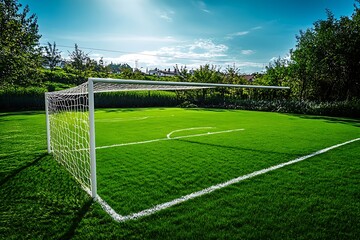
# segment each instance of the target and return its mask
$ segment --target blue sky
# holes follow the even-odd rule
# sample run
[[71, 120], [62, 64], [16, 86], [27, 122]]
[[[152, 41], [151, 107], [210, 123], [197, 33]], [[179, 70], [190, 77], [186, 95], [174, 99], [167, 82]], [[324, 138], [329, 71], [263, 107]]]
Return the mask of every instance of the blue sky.
[[279, 57], [285, 57], [296, 44], [296, 36], [300, 31], [311, 27], [316, 20], [327, 18], [325, 9], [329, 9], [337, 16], [349, 16], [353, 11], [354, 0], [212, 0], [57, 0], [19, 0], [24, 5], [29, 5], [31, 12], [37, 14], [42, 44], [55, 41], [64, 58], [68, 56], [68, 51], [73, 51], [75, 43], [93, 58], [97, 60], [103, 57], [105, 62], [124, 63], [134, 66], [136, 59], [143, 70], [157, 67], [162, 69], [186, 65], [189, 69], [198, 67], [205, 64], [212, 64], [224, 68], [229, 65], [239, 67], [242, 73], [261, 72], [270, 60]]

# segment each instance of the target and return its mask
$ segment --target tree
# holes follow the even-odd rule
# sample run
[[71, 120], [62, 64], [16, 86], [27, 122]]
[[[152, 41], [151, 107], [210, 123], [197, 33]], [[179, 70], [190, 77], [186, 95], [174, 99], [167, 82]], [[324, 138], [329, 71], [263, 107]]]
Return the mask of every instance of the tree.
[[29, 15], [30, 11], [29, 7], [26, 5], [22, 10], [22, 5], [15, 0], [0, 0], [0, 73], [1, 85], [23, 85], [36, 84], [37, 72], [41, 64], [41, 50], [39, 44], [40, 35], [38, 33], [38, 29], [37, 18], [35, 14]]
[[360, 52], [359, 48], [360, 44], [360, 9], [354, 4], [355, 10], [351, 17], [342, 17], [337, 20], [330, 11], [327, 11], [327, 19], [318, 21], [314, 23], [314, 27], [305, 31], [301, 31], [299, 36], [297, 36], [297, 42], [296, 49], [291, 52], [292, 59], [294, 63], [293, 69], [296, 73], [294, 80], [299, 81], [300, 85], [299, 94], [301, 98], [311, 99], [323, 101], [340, 100], [349, 100], [353, 98], [359, 98], [360, 94]]
[[209, 64], [205, 64], [204, 66], [201, 65], [199, 69], [194, 70], [193, 74], [191, 78], [191, 81], [197, 82], [212, 83], [219, 83], [221, 82], [221, 78], [219, 72], [220, 72], [214, 65], [210, 66]]
[[189, 81], [189, 80], [191, 76], [191, 72], [188, 70], [186, 64], [185, 66], [181, 66], [179, 70], [177, 63], [174, 68], [177, 74], [176, 76], [176, 80], [181, 82], [185, 82]]
[[[201, 65], [199, 69], [194, 70], [193, 75], [190, 77], [190, 81], [194, 82], [213, 83], [221, 83], [221, 77], [219, 69], [215, 69], [217, 68], [213, 65], [211, 67], [209, 64], [205, 64], [204, 66]], [[205, 88], [203, 89], [202, 90], [202, 95], [197, 97], [200, 101], [200, 103], [205, 103], [206, 97], [206, 95], [208, 91], [209, 90]]]
[[114, 73], [120, 73], [124, 71], [127, 71], [132, 72], [132, 70], [131, 66], [126, 63], [122, 64], [115, 64], [111, 62], [108, 66], [109, 67], [111, 72]]
[[87, 74], [91, 69], [95, 67], [96, 63], [97, 62], [91, 59], [90, 58], [88, 54], [81, 50], [79, 48], [77, 44], [75, 44], [75, 48], [73, 52], [69, 52], [70, 62], [71, 67], [74, 69], [75, 69], [76, 75], [77, 75], [82, 78], [86, 78]]
[[56, 43], [54, 42], [52, 46], [52, 44], [48, 42], [48, 46], [45, 47], [45, 55], [43, 56], [44, 60], [44, 65], [50, 68], [51, 72], [61, 61], [61, 53], [56, 47]]
[[[290, 86], [291, 89], [296, 88], [295, 84], [291, 84], [294, 82], [292, 78], [292, 62], [285, 58], [280, 58], [280, 57], [270, 62], [266, 69], [266, 74], [262, 75], [258, 74], [254, 81], [254, 83], [258, 85], [277, 86]], [[288, 90], [282, 91], [270, 89], [258, 89], [254, 94], [256, 98], [265, 99], [276, 99], [283, 98], [287, 97], [289, 94]]]
[[[248, 84], [248, 83], [243, 76], [241, 76], [240, 72], [240, 68], [236, 67], [235, 64], [232, 66], [227, 66], [227, 67], [222, 75], [222, 83], [227, 84]], [[234, 99], [235, 97], [236, 96], [243, 96], [244, 90], [245, 89], [237, 88], [230, 88], [224, 89], [226, 88], [220, 88], [222, 98], [223, 98], [225, 102], [225, 93], [226, 93], [230, 94]]]
[[224, 71], [222, 83], [233, 84], [248, 84], [248, 83], [244, 77], [240, 74], [240, 68], [239, 68], [234, 65], [235, 66], [228, 66]]

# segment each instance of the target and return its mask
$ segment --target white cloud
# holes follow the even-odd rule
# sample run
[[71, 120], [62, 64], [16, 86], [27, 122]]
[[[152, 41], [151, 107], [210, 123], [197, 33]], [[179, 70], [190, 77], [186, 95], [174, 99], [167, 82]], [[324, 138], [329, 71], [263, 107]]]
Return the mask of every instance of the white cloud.
[[211, 13], [211, 11], [207, 9], [201, 9], [202, 11], [207, 13]]
[[173, 15], [175, 15], [175, 12], [171, 10], [166, 10], [168, 11], [161, 11], [159, 12], [159, 16], [162, 20], [163, 19], [168, 22], [173, 22]]
[[93, 59], [98, 60], [103, 56], [101, 54], [97, 53], [90, 53], [89, 56]]
[[250, 33], [250, 31], [240, 31], [242, 32], [237, 32], [229, 34], [224, 38], [229, 39], [233, 39], [235, 37], [240, 36], [244, 36]]
[[198, 40], [188, 46], [190, 51], [190, 52], [197, 53], [206, 52], [213, 55], [217, 53], [221, 53], [220, 54], [225, 52], [229, 49], [228, 48], [226, 45], [222, 44], [217, 44], [219, 45], [214, 44], [211, 40], [206, 40], [200, 39], [202, 40]]
[[252, 62], [246, 61], [242, 61], [244, 62], [240, 62], [237, 64], [241, 67], [245, 67], [258, 68], [262, 68], [264, 67], [264, 63]]
[[243, 36], [247, 35], [253, 31], [257, 30], [262, 29], [262, 26], [258, 26], [254, 27], [247, 31], [241, 31], [233, 33], [227, 34], [225, 38], [226, 39], [233, 39], [235, 37]]
[[212, 40], [206, 39], [201, 39], [193, 42], [181, 45], [174, 46], [162, 47], [156, 50], [148, 51], [142, 51], [138, 53], [125, 54], [118, 57], [113, 57], [111, 58], [107, 57], [103, 59], [107, 62], [122, 63], [126, 62], [131, 64], [138, 60], [140, 66], [147, 67], [153, 67], [166, 68], [174, 66], [176, 64], [191, 66], [197, 66], [212, 62], [216, 62], [218, 58], [226, 57], [228, 48], [225, 44], [215, 44]]
[[194, 2], [195, 6], [201, 10], [202, 11], [209, 14], [212, 13], [208, 8], [205, 2], [203, 1], [198, 1]]
[[255, 51], [253, 50], [241, 50], [241, 54], [246, 55], [251, 55], [255, 53]]
[[[130, 53], [112, 57], [106, 56], [103, 58], [106, 64], [112, 63], [127, 63], [134, 68], [135, 64], [135, 61], [138, 61], [138, 65], [144, 72], [146, 68], [151, 69], [155, 68], [164, 69], [173, 68], [176, 64], [180, 67], [186, 65], [188, 69], [197, 69], [201, 65], [208, 64], [215, 65], [224, 69], [228, 66], [235, 64], [240, 68], [242, 72], [250, 73], [262, 71], [264, 64], [250, 61], [231, 56], [229, 52], [229, 47], [224, 44], [216, 43], [212, 40], [208, 39], [199, 39], [190, 42], [169, 46], [161, 47], [157, 49], [148, 51], [140, 51], [136, 53]], [[94, 59], [98, 61], [102, 55], [95, 52], [90, 56]], [[256, 51], [250, 50], [243, 50], [243, 53], [247, 53], [245, 56]]]
[[241, 31], [243, 32], [239, 32], [232, 34], [235, 36], [243, 36], [249, 34], [249, 31]]
[[262, 26], [257, 26], [255, 27], [254, 27], [250, 30], [257, 30], [262, 29]]
[[276, 62], [280, 60], [280, 62], [284, 63], [286, 66], [290, 63], [292, 62], [291, 57], [291, 55], [290, 54], [286, 54], [286, 55], [282, 57], [280, 56], [276, 57], [272, 57], [269, 61], [270, 64], [274, 64]]

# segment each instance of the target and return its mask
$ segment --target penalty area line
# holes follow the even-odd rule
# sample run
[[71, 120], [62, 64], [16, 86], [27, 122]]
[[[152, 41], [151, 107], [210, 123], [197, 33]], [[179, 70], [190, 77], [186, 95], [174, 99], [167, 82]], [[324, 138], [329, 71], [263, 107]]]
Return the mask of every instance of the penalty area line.
[[360, 140], [360, 138], [356, 138], [327, 148], [322, 149], [313, 153], [276, 165], [235, 178], [230, 180], [204, 189], [181, 197], [165, 203], [159, 204], [153, 207], [139, 212], [124, 216], [120, 215], [109, 205], [102, 199], [98, 195], [96, 200], [102, 207], [115, 221], [122, 222], [129, 220], [136, 219], [142, 217], [148, 216], [157, 212], [192, 199], [208, 194], [212, 192], [223, 188], [240, 182], [247, 179], [270, 172], [295, 163], [303, 161], [307, 159], [324, 153], [336, 148], [355, 142]]

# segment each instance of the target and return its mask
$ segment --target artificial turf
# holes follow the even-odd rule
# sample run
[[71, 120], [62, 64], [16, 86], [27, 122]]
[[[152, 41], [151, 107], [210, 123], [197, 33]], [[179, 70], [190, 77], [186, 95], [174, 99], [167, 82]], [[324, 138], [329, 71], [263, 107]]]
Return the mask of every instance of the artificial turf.
[[[79, 186], [66, 170], [46, 153], [45, 118], [43, 112], [0, 113], [1, 154], [0, 237], [6, 239], [69, 239], [110, 239], [271, 239], [287, 238], [308, 239], [358, 239], [360, 235], [360, 197], [359, 193], [360, 153], [358, 141], [304, 161], [230, 186], [140, 219], [117, 223], [96, 203], [92, 203], [90, 198]], [[97, 150], [98, 184], [99, 195], [103, 198], [120, 214], [129, 214], [247, 173], [287, 161], [360, 136], [360, 121], [352, 119], [215, 109], [104, 109], [96, 112], [96, 133], [97, 147], [165, 138], [171, 131], [193, 128], [197, 129], [174, 132], [170, 137], [176, 137], [207, 132], [244, 128], [243, 131], [159, 141]]]

